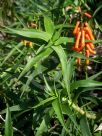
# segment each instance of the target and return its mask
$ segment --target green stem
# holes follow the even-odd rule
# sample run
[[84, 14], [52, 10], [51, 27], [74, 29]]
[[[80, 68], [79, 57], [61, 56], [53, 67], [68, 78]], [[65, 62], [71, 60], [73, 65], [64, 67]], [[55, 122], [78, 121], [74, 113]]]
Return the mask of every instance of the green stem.
[[73, 103], [72, 102], [68, 100], [69, 105], [73, 107], [72, 108], [81, 114], [86, 116], [88, 118], [92, 119], [96, 119], [96, 115], [95, 114], [91, 114], [85, 111], [78, 106]]

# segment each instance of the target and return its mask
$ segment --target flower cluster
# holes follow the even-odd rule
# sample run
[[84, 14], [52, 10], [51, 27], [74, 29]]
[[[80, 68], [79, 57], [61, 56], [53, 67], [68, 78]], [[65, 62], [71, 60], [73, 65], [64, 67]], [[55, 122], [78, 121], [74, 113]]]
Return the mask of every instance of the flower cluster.
[[[74, 46], [72, 48], [73, 50], [80, 53], [84, 53], [87, 58], [89, 58], [89, 57], [92, 53], [93, 55], [96, 54], [95, 48], [92, 42], [93, 39], [94, 41], [94, 37], [91, 29], [88, 23], [86, 22], [82, 23], [79, 21], [78, 20], [73, 31], [73, 33], [75, 36], [75, 41], [76, 39]], [[76, 62], [79, 66], [81, 63], [81, 59], [79, 58], [77, 58]], [[86, 59], [86, 65], [89, 65], [89, 59]]]

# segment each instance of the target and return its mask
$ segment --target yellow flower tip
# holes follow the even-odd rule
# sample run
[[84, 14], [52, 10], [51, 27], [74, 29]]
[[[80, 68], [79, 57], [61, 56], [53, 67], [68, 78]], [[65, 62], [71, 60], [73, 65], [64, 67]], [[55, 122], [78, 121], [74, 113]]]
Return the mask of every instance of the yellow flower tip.
[[89, 65], [90, 62], [87, 58], [86, 63], [86, 65]]
[[31, 41], [30, 43], [29, 41], [29, 47], [32, 47], [33, 46]]
[[24, 39], [23, 43], [26, 47], [27, 44], [27, 41], [25, 40]]

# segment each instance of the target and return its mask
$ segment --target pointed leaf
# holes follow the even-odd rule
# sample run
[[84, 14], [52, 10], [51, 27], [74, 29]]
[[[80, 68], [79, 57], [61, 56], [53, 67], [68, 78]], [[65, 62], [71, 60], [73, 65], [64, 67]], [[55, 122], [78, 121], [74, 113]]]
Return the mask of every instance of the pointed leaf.
[[39, 107], [45, 104], [46, 103], [47, 103], [57, 98], [55, 97], [57, 96], [53, 96], [51, 97], [46, 99], [40, 102], [36, 105], [31, 108], [35, 108], [34, 109]]
[[66, 37], [60, 37], [55, 43], [55, 45], [59, 45], [65, 43], [65, 44], [68, 43], [74, 43], [74, 38]]
[[[70, 65], [70, 63], [73, 63], [71, 61], [68, 63], [66, 54], [65, 53], [62, 47], [60, 46], [52, 46], [52, 47], [56, 52], [57, 53], [61, 63], [62, 68], [62, 72], [64, 80], [68, 95], [70, 98], [70, 77], [69, 79], [71, 71], [69, 70], [71, 70]], [[68, 67], [69, 67], [69, 68], [68, 69]]]
[[89, 125], [86, 117], [84, 116], [83, 116], [80, 121], [80, 125], [82, 134], [82, 136], [92, 136], [91, 132], [90, 131]]
[[54, 32], [54, 24], [50, 18], [46, 16], [44, 16], [44, 24], [46, 32], [52, 35]]
[[48, 42], [51, 37], [51, 34], [48, 33], [40, 30], [32, 29], [27, 29], [17, 30], [6, 27], [9, 31], [7, 32], [10, 32], [14, 34], [16, 34], [29, 38], [36, 38], [41, 39], [47, 42]]
[[13, 136], [13, 129], [12, 125], [11, 114], [9, 108], [9, 107], [8, 105], [7, 109], [5, 123], [5, 136]]
[[48, 126], [50, 122], [50, 119], [53, 114], [54, 110], [53, 112], [53, 109], [49, 109], [51, 110], [44, 116], [42, 121], [40, 125], [37, 129], [37, 131], [35, 135], [35, 136], [39, 136], [43, 134], [43, 132], [47, 132], [48, 130]]
[[56, 114], [58, 118], [58, 119], [66, 131], [68, 131], [65, 125], [64, 118], [62, 112], [61, 106], [58, 99], [59, 98], [55, 99], [52, 103], [52, 105]]
[[66, 103], [62, 104], [62, 107], [63, 113], [68, 115], [70, 119], [78, 130], [79, 130], [79, 127], [76, 120], [76, 116], [71, 110], [68, 104], [69, 103]]
[[46, 87], [46, 93], [48, 93], [48, 94], [53, 96], [55, 94], [53, 92], [46, 79], [44, 75], [44, 80]]
[[91, 80], [87, 79], [89, 80], [80, 80], [72, 83], [71, 86], [72, 91], [74, 89], [78, 89], [80, 87], [91, 87], [102, 86], [102, 82], [94, 81], [95, 80]]
[[102, 75], [102, 71], [98, 72], [100, 73], [95, 74], [92, 76], [87, 79], [89, 79], [93, 80], [94, 79], [101, 75]]

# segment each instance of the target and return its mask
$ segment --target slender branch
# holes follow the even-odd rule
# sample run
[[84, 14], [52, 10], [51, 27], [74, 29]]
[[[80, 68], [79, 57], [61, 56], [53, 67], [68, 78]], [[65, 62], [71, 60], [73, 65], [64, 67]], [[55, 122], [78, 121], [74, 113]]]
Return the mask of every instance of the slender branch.
[[59, 124], [56, 124], [47, 131], [50, 132], [54, 130]]

